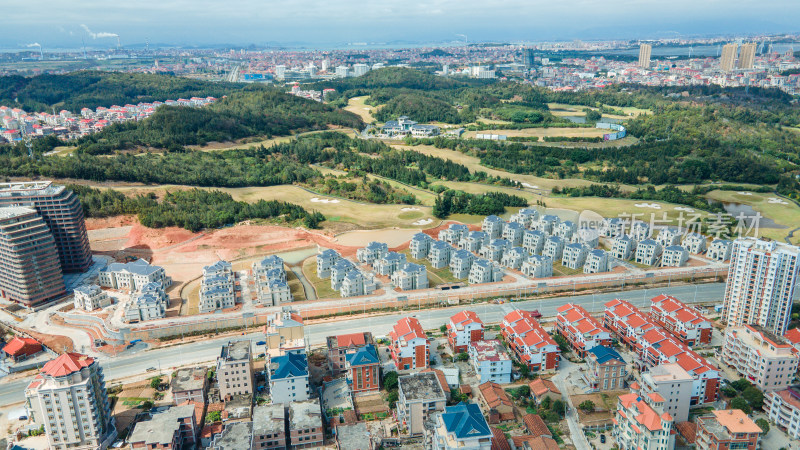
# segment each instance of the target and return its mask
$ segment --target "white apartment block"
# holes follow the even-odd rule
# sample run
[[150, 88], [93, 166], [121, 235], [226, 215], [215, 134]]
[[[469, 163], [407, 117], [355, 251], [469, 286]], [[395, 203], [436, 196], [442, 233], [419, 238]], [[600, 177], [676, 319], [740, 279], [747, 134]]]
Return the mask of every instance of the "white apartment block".
[[693, 377], [677, 363], [668, 363], [656, 366], [641, 375], [642, 382], [641, 391], [643, 395], [657, 392], [664, 400], [664, 412], [669, 413], [676, 422], [688, 421], [694, 382]]
[[564, 247], [564, 241], [561, 237], [557, 236], [551, 236], [546, 239], [541, 255], [548, 257], [552, 261], [560, 261], [562, 258]]
[[504, 252], [501, 261], [501, 265], [508, 268], [516, 270], [520, 269], [522, 264], [529, 254], [526, 250], [521, 247], [513, 247]]
[[29, 383], [25, 391], [27, 413], [37, 425], [43, 426], [50, 448], [56, 450], [76, 449], [81, 450], [107, 449], [116, 438], [117, 434], [111, 412], [102, 369], [94, 359], [77, 353], [65, 353], [43, 365], [39, 375]]
[[635, 262], [642, 264], [653, 266], [657, 266], [661, 258], [662, 248], [661, 244], [652, 239], [646, 239], [638, 243], [635, 254]]
[[142, 291], [136, 292], [131, 295], [131, 300], [126, 306], [123, 317], [125, 322], [141, 322], [165, 317], [168, 304], [168, 300], [166, 295], [159, 283], [150, 283], [143, 287]]
[[571, 242], [580, 243], [585, 245], [590, 248], [594, 248], [598, 247], [599, 243], [599, 235], [596, 229], [584, 227], [582, 227], [577, 230], [573, 236]]
[[461, 240], [458, 245], [459, 248], [477, 254], [483, 246], [489, 239], [487, 233], [480, 231], [471, 231], [466, 234]]
[[682, 267], [687, 263], [689, 252], [683, 247], [679, 245], [672, 245], [665, 248], [662, 253], [661, 267]]
[[325, 279], [331, 276], [331, 269], [334, 265], [341, 257], [335, 250], [330, 249], [326, 249], [316, 255], [317, 269], [317, 276], [322, 279]]
[[449, 266], [450, 254], [453, 249], [450, 245], [445, 242], [439, 240], [432, 242], [429, 250], [428, 259], [433, 268], [439, 269]]
[[503, 272], [498, 266], [487, 260], [483, 259], [477, 259], [472, 264], [468, 278], [468, 284], [474, 284], [489, 283], [502, 281], [503, 276]]
[[512, 360], [500, 342], [496, 340], [480, 340], [482, 341], [472, 342], [468, 347], [469, 360], [480, 380], [481, 384], [489, 381], [501, 384], [506, 384], [511, 382], [512, 365]]
[[588, 252], [585, 263], [583, 267], [583, 273], [588, 274], [608, 272], [610, 269], [609, 265], [608, 252], [601, 249], [593, 249]]
[[219, 261], [214, 264], [203, 268], [203, 273], [199, 295], [200, 299], [199, 309], [201, 313], [206, 313], [231, 308], [235, 306], [235, 294], [234, 275], [231, 264], [225, 261]]
[[486, 233], [490, 239], [500, 238], [502, 235], [505, 222], [502, 219], [495, 215], [490, 215], [485, 218], [482, 223], [482, 231]]
[[763, 408], [769, 419], [792, 438], [796, 440], [800, 439], [800, 386], [792, 386], [785, 389], [766, 393]]
[[613, 239], [611, 249], [611, 255], [615, 258], [621, 260], [628, 260], [632, 258], [636, 249], [636, 241], [627, 235], [622, 234]]
[[91, 311], [109, 306], [112, 302], [110, 297], [97, 285], [83, 285], [74, 289], [74, 308], [77, 310]]
[[429, 248], [432, 238], [426, 234], [421, 232], [414, 235], [411, 240], [409, 246], [411, 257], [415, 259], [422, 259], [426, 258], [429, 252]]
[[520, 224], [516, 222], [511, 222], [505, 224], [503, 228], [502, 238], [510, 243], [511, 246], [519, 246], [522, 244], [523, 236], [525, 231], [524, 227]]
[[310, 398], [310, 390], [308, 364], [306, 355], [301, 353], [288, 353], [275, 357], [270, 357], [267, 369], [267, 374], [270, 391], [271, 400], [273, 404], [280, 403], [285, 405], [295, 402], [307, 400]]
[[562, 265], [574, 270], [581, 269], [585, 264], [588, 252], [586, 247], [582, 244], [576, 243], [565, 245], [562, 256]]
[[571, 221], [564, 221], [559, 223], [555, 226], [552, 234], [560, 237], [565, 241], [571, 241], [575, 232], [576, 232], [577, 228], [576, 224]]
[[141, 289], [142, 286], [152, 282], [159, 282], [165, 290], [172, 284], [171, 278], [166, 276], [164, 269], [159, 266], [153, 266], [143, 259], [139, 259], [128, 263], [114, 263], [110, 264], [98, 274], [100, 286], [116, 289], [123, 289], [134, 291]]
[[746, 324], [756, 324], [777, 335], [785, 334], [790, 317], [795, 285], [798, 283], [798, 257], [800, 250], [795, 246], [777, 242], [745, 238], [734, 240], [723, 304], [723, 318], [729, 326], [740, 326]]
[[264, 289], [259, 289], [258, 298], [260, 304], [264, 306], [278, 306], [293, 301], [290, 287], [286, 282], [279, 279], [273, 279], [268, 281]]
[[675, 245], [679, 245], [681, 237], [681, 232], [678, 228], [672, 227], [665, 227], [660, 230], [655, 240], [664, 248]]
[[533, 254], [541, 254], [547, 237], [545, 233], [539, 230], [526, 230], [523, 236], [523, 242], [522, 246], [529, 252]]
[[331, 267], [330, 272], [331, 288], [335, 290], [341, 290], [341, 285], [345, 277], [350, 271], [357, 270], [354, 264], [349, 260], [341, 258]]
[[690, 233], [683, 239], [682, 246], [685, 248], [691, 253], [696, 254], [700, 254], [706, 252], [707, 242], [706, 237], [698, 233]]
[[733, 242], [729, 240], [721, 239], [714, 239], [710, 245], [706, 253], [706, 257], [713, 260], [722, 262], [727, 261], [730, 259], [733, 246]]
[[719, 355], [721, 361], [735, 369], [741, 377], [747, 378], [757, 387], [765, 392], [780, 390], [790, 385], [798, 368], [800, 357], [797, 350], [783, 339], [762, 328], [756, 326], [746, 325], [744, 326], [729, 326], [726, 330], [724, 342]]
[[625, 234], [626, 222], [619, 218], [604, 218], [601, 226], [599, 230], [599, 234], [605, 237], [614, 238]]
[[463, 236], [469, 231], [467, 226], [463, 224], [450, 224], [448, 228], [441, 230], [438, 235], [438, 240], [446, 242], [452, 245], [458, 245]]
[[560, 223], [560, 219], [558, 216], [545, 214], [541, 216], [537, 222], [533, 223], [531, 227], [544, 233], [548, 235], [552, 234], [556, 226]]
[[370, 265], [384, 256], [388, 251], [388, 244], [372, 241], [365, 247], [357, 250], [357, 259], [360, 263]]
[[651, 231], [649, 226], [646, 222], [640, 221], [634, 221], [631, 226], [631, 230], [630, 235], [635, 241], [640, 242], [650, 238], [651, 236]]
[[551, 259], [545, 256], [537, 255], [530, 255], [523, 263], [521, 269], [522, 273], [527, 276], [533, 278], [547, 278], [553, 276], [553, 264]]
[[380, 259], [374, 262], [373, 267], [378, 274], [386, 276], [390, 276], [407, 262], [406, 254], [404, 254], [393, 252], [388, 252]]
[[391, 277], [392, 282], [396, 287], [405, 291], [406, 290], [425, 289], [429, 287], [429, 283], [427, 275], [427, 270], [424, 265], [409, 263], [405, 263], [401, 268], [393, 273]]
[[529, 228], [533, 222], [537, 221], [539, 217], [539, 211], [533, 208], [522, 208], [516, 213], [510, 217], [510, 222], [519, 223], [525, 228]]
[[489, 260], [493, 262], [500, 262], [502, 258], [503, 254], [506, 249], [510, 248], [510, 242], [504, 239], [492, 239], [489, 243], [480, 250], [480, 256]]
[[371, 294], [376, 288], [376, 284], [372, 275], [363, 273], [359, 270], [352, 270], [346, 274], [341, 284], [340, 293], [342, 297], [351, 297]]
[[475, 255], [467, 250], [461, 249], [453, 252], [451, 255], [449, 267], [454, 278], [459, 279], [463, 279], [468, 277], [472, 264], [475, 259]]
[[619, 396], [617, 410], [613, 419], [614, 423], [612, 434], [620, 450], [673, 450], [675, 445], [675, 435], [673, 434], [674, 420], [671, 415], [663, 410], [664, 400], [657, 392], [643, 395], [639, 392], [638, 386], [634, 383], [631, 387], [633, 392]]

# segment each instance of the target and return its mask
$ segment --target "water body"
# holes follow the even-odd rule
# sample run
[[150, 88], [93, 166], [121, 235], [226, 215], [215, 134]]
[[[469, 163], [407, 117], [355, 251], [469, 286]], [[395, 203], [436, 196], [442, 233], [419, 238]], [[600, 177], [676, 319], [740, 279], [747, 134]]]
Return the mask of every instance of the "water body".
[[773, 220], [762, 215], [758, 216], [759, 213], [753, 209], [750, 205], [738, 203], [723, 203], [723, 206], [726, 212], [730, 214], [735, 218], [739, 217], [741, 215], [743, 216], [745, 224], [749, 227], [751, 227], [756, 219], [758, 220], [758, 228], [784, 229], [788, 227], [775, 223]]

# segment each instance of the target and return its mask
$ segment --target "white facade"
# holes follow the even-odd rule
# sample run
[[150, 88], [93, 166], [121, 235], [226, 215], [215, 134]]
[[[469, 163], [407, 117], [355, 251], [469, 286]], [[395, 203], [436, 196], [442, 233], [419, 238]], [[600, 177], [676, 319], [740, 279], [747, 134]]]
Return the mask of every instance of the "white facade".
[[235, 294], [234, 275], [231, 264], [225, 261], [218, 261], [217, 263], [203, 268], [203, 275], [199, 294], [200, 300], [199, 307], [201, 313], [206, 313], [231, 308], [235, 306]]
[[468, 282], [471, 284], [477, 284], [501, 281], [503, 277], [503, 273], [501, 269], [490, 261], [483, 259], [478, 259], [472, 264], [468, 278]]
[[724, 343], [720, 351], [720, 360], [735, 369], [741, 376], [746, 378], [761, 390], [766, 392], [784, 389], [790, 385], [798, 368], [799, 355], [796, 349], [781, 338], [770, 336], [759, 329], [748, 325], [742, 327], [733, 327], [729, 326], [726, 330]]
[[663, 411], [670, 414], [676, 422], [688, 421], [693, 389], [693, 377], [677, 363], [669, 363], [657, 366], [642, 374], [642, 394], [657, 393], [664, 399]]
[[357, 250], [357, 260], [361, 263], [371, 265], [377, 260], [383, 257], [388, 251], [388, 245], [384, 243], [374, 241], [369, 243], [366, 247]]
[[504, 239], [492, 239], [489, 244], [480, 249], [480, 256], [489, 260], [493, 262], [500, 262], [502, 258], [504, 251], [510, 247], [510, 243]]
[[660, 261], [662, 250], [661, 244], [651, 239], [646, 239], [638, 244], [635, 253], [635, 262], [652, 266], [656, 266]]
[[511, 222], [505, 224], [503, 228], [502, 238], [509, 242], [511, 246], [518, 246], [522, 245], [523, 235], [525, 231], [524, 226], [516, 222]]
[[111, 305], [111, 299], [98, 285], [86, 285], [74, 288], [74, 308], [78, 310], [91, 311]]
[[143, 259], [139, 259], [132, 262], [126, 263], [112, 263], [107, 268], [100, 271], [98, 275], [100, 286], [116, 289], [124, 289], [132, 291], [139, 290], [143, 286], [152, 282], [159, 282], [165, 290], [172, 284], [171, 278], [166, 276], [164, 269], [159, 266], [153, 266]]
[[317, 276], [322, 279], [325, 279], [331, 276], [331, 269], [334, 265], [341, 257], [335, 250], [327, 249], [316, 255], [317, 269]]
[[621, 235], [614, 238], [612, 245], [611, 253], [613, 257], [622, 260], [628, 260], [632, 258], [636, 249], [636, 241], [626, 235]]
[[461, 240], [458, 245], [459, 248], [466, 250], [473, 253], [478, 253], [483, 246], [489, 239], [487, 233], [483, 232], [475, 231], [471, 231], [466, 234]]
[[529, 254], [526, 250], [521, 247], [513, 247], [504, 252], [501, 261], [501, 265], [512, 269], [517, 270], [521, 268], [522, 264]]
[[503, 232], [505, 222], [499, 217], [494, 215], [490, 215], [485, 218], [482, 223], [482, 231], [486, 233], [490, 239], [495, 239], [501, 237]]
[[552, 234], [556, 226], [560, 223], [560, 219], [558, 216], [545, 214], [541, 216], [537, 222], [532, 223], [531, 227], [544, 233], [548, 235]]
[[417, 259], [422, 259], [426, 258], [429, 252], [429, 248], [432, 238], [424, 233], [416, 233], [412, 238], [409, 245], [410, 252], [412, 258]]
[[729, 240], [721, 239], [715, 239], [711, 244], [706, 252], [706, 256], [710, 259], [717, 261], [723, 262], [729, 260], [731, 256], [733, 246], [733, 242]]
[[142, 291], [137, 292], [131, 295], [131, 300], [126, 306], [123, 318], [126, 322], [135, 322], [146, 321], [165, 317], [168, 304], [166, 295], [158, 283], [150, 283], [144, 287]]
[[557, 236], [549, 236], [545, 241], [544, 246], [542, 250], [542, 256], [546, 256], [552, 261], [560, 261], [562, 258], [564, 247], [564, 241], [561, 237]]
[[526, 230], [523, 236], [523, 242], [522, 246], [529, 252], [533, 254], [541, 254], [546, 240], [547, 236], [543, 231], [537, 230]]
[[450, 255], [452, 248], [448, 243], [436, 240], [431, 243], [429, 251], [428, 258], [433, 268], [440, 269], [448, 266], [450, 261]]
[[681, 267], [685, 265], [688, 260], [688, 251], [683, 247], [679, 245], [674, 245], [667, 247], [663, 250], [661, 264], [662, 267]]
[[479, 341], [471, 343], [468, 348], [468, 353], [470, 357], [470, 361], [476, 373], [479, 377], [481, 384], [490, 381], [501, 384], [511, 383], [512, 363], [511, 358], [500, 343], [494, 339], [489, 341]]
[[407, 261], [406, 255], [401, 253], [392, 252], [388, 252], [380, 259], [374, 262], [373, 267], [378, 274], [386, 276], [391, 276], [396, 271], [400, 269]]
[[340, 293], [342, 297], [351, 297], [371, 294], [376, 288], [376, 284], [374, 278], [369, 274], [365, 274], [358, 270], [352, 270], [346, 274], [341, 284]]
[[452, 245], [457, 245], [464, 235], [469, 231], [467, 226], [463, 224], [451, 224], [448, 228], [441, 230], [438, 235], [438, 240], [446, 242]]
[[391, 277], [392, 283], [398, 288], [404, 290], [425, 289], [429, 287], [426, 268], [423, 265], [411, 263], [406, 263], [398, 270], [393, 273]]
[[601, 249], [595, 249], [588, 252], [586, 261], [583, 267], [583, 273], [587, 274], [608, 272], [610, 269], [608, 259], [608, 252]]
[[547, 278], [553, 276], [553, 264], [551, 259], [547, 257], [538, 255], [530, 255], [523, 263], [521, 269], [522, 273], [527, 276], [533, 278]]
[[795, 386], [779, 391], [774, 391], [766, 393], [764, 401], [764, 410], [767, 414], [770, 421], [786, 432], [792, 438], [796, 440], [800, 438], [800, 388]]
[[587, 256], [587, 249], [583, 244], [573, 243], [565, 246], [562, 257], [562, 265], [573, 270], [581, 269], [585, 264]]
[[521, 208], [518, 212], [511, 216], [510, 221], [521, 224], [525, 228], [529, 228], [533, 222], [537, 221], [539, 217], [539, 211], [533, 208]]
[[667, 227], [660, 230], [655, 240], [664, 248], [671, 246], [680, 244], [681, 233], [679, 229], [672, 227]]
[[690, 233], [683, 239], [682, 246], [687, 249], [688, 252], [695, 254], [700, 254], [706, 251], [706, 246], [707, 242], [706, 238], [702, 235], [698, 233]]
[[449, 267], [454, 278], [459, 279], [463, 279], [468, 277], [472, 264], [475, 259], [475, 255], [467, 250], [462, 249], [454, 251], [451, 255]]

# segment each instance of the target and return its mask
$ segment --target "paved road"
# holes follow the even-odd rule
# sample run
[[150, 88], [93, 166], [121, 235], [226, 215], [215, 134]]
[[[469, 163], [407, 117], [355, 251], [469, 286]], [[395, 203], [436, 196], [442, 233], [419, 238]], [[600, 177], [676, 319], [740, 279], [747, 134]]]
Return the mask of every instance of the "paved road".
[[[326, 336], [358, 331], [371, 331], [376, 337], [387, 335], [394, 323], [402, 316], [416, 315], [425, 329], [437, 328], [458, 311], [469, 309], [476, 311], [485, 323], [496, 323], [501, 321], [503, 316], [515, 308], [537, 309], [545, 316], [554, 316], [558, 307], [568, 302], [579, 304], [593, 312], [602, 312], [604, 303], [615, 298], [625, 299], [640, 307], [646, 305], [651, 298], [663, 293], [673, 295], [688, 303], [722, 303], [725, 283], [708, 284], [686, 285], [665, 288], [634, 290], [617, 293], [607, 293], [591, 295], [566, 296], [525, 301], [499, 305], [493, 304], [462, 305], [443, 309], [404, 312], [385, 315], [347, 320], [328, 320], [306, 326], [306, 335], [311, 346], [324, 344]], [[144, 351], [115, 358], [102, 359], [101, 362], [107, 381], [144, 374], [148, 367], [162, 368], [165, 373], [175, 366], [213, 361], [217, 356], [222, 344], [230, 338], [226, 337]], [[24, 401], [24, 390], [31, 378], [25, 378], [4, 383], [0, 382], [0, 405]], [[239, 336], [256, 342], [264, 338], [259, 331]]]

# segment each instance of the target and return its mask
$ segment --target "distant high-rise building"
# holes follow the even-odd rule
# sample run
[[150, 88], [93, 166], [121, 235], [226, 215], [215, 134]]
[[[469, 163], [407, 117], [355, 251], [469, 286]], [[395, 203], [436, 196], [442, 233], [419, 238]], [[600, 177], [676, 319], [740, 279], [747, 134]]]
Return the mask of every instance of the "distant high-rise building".
[[60, 260], [61, 268], [64, 272], [81, 272], [87, 270], [92, 264], [92, 258], [86, 226], [83, 208], [77, 196], [71, 191], [62, 186], [54, 185], [49, 181], [5, 183], [0, 184], [0, 207], [9, 206], [23, 206], [35, 209], [47, 225], [54, 238]]
[[335, 67], [335, 75], [340, 78], [344, 78], [348, 77], [349, 73], [349, 68], [346, 66], [342, 65]]
[[283, 65], [276, 65], [274, 70], [275, 76], [276, 79], [280, 80], [284, 80], [285, 78], [286, 67]]
[[102, 370], [94, 359], [78, 353], [65, 353], [45, 364], [38, 375], [25, 389], [26, 409], [37, 425], [43, 426], [50, 448], [55, 450], [78, 449], [107, 449], [117, 437]]
[[737, 67], [739, 69], [752, 69], [754, 66], [754, 60], [757, 46], [756, 43], [746, 43], [742, 45], [739, 53], [739, 57]]
[[449, 65], [446, 64], [442, 66], [442, 75], [444, 76], [448, 76], [449, 74]]
[[56, 298], [66, 293], [57, 251], [53, 236], [45, 223], [35, 210], [25, 207], [0, 207], [0, 281], [0, 295], [5, 298], [31, 306]]
[[742, 238], [734, 240], [723, 304], [723, 318], [729, 326], [757, 325], [768, 331], [780, 336], [784, 335], [790, 318], [795, 285], [798, 281], [800, 248], [782, 243], [751, 238]]
[[534, 66], [535, 62], [534, 56], [535, 58], [534, 49], [532, 48], [522, 48], [522, 63], [525, 67], [526, 70], [530, 70]]
[[733, 70], [737, 52], [738, 44], [734, 43], [723, 45], [720, 60], [720, 69], [724, 72], [729, 72]]
[[330, 62], [328, 59], [324, 59], [321, 63], [321, 71], [326, 72], [329, 70], [330, 66]]
[[361, 76], [367, 73], [370, 69], [370, 67], [366, 64], [362, 64], [361, 63], [353, 65], [353, 76], [356, 77]]
[[641, 68], [649, 69], [650, 65], [650, 61], [652, 49], [652, 44], [645, 44], [640, 44], [638, 64]]

